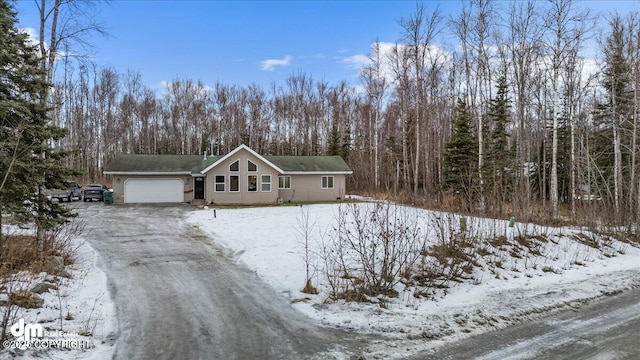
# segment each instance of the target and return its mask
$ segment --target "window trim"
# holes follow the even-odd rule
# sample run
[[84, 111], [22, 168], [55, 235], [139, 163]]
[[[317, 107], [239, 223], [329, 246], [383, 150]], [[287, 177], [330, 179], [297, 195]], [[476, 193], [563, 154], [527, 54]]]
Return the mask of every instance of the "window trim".
[[[325, 190], [334, 189], [335, 185], [335, 177], [331, 175], [325, 175], [321, 176], [321, 189]], [[327, 185], [326, 187], [324, 186], [325, 182], [325, 179], [327, 179], [326, 181]], [[331, 183], [329, 187], [329, 178], [331, 179]]]
[[[247, 172], [252, 172], [250, 173], [258, 172], [258, 167], [257, 163], [254, 162], [249, 159], [247, 159]], [[255, 166], [255, 170], [250, 170], [250, 164], [253, 164]]]
[[[256, 175], [254, 175], [250, 174], [252, 175], [247, 175], [247, 186], [246, 188], [248, 193], [254, 193], [258, 192], [258, 176]], [[255, 178], [255, 189], [251, 190], [249, 187], [251, 183], [251, 178]]]
[[[278, 187], [279, 191], [280, 189], [287, 190], [292, 188], [292, 185], [291, 176], [285, 175], [280, 175], [282, 176], [278, 176]], [[282, 178], [284, 179], [288, 178], [289, 180], [289, 187], [280, 187], [280, 179]], [[286, 184], [286, 179], [285, 181], [285, 186]]]
[[[272, 190], [272, 178], [271, 174], [263, 174], [261, 175], [260, 176], [260, 192], [271, 192]], [[263, 186], [265, 185], [268, 184], [269, 186], [269, 190], [264, 190]], [[264, 182], [263, 179], [263, 177], [268, 177], [269, 179], [269, 181], [268, 182]]]
[[[230, 173], [239, 173], [240, 171], [240, 159], [235, 160], [237, 161], [233, 161], [230, 165], [229, 163], [228, 169]], [[231, 166], [235, 164], [238, 163], [238, 170], [231, 170]]]
[[[229, 175], [229, 192], [237, 193], [240, 192], [240, 175]], [[231, 178], [233, 177], [237, 178], [237, 190], [232, 190], [231, 184], [232, 186]]]
[[[214, 182], [213, 180], [214, 186], [214, 192], [223, 193], [221, 192], [226, 192], [226, 176], [223, 174], [214, 174]], [[222, 184], [223, 188], [223, 190], [218, 190], [217, 185], [220, 185], [218, 184]], [[222, 182], [218, 182], [217, 179], [217, 177], [222, 177], [223, 181]]]

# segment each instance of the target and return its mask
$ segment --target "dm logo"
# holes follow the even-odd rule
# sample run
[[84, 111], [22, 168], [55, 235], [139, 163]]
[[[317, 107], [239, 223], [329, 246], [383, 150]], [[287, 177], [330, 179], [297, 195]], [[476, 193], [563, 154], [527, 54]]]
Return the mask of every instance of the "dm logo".
[[16, 337], [16, 347], [22, 350], [24, 350], [28, 348], [33, 338], [42, 338], [44, 335], [44, 330], [41, 324], [25, 324], [23, 319], [19, 319], [18, 323], [11, 326], [10, 331], [12, 335]]

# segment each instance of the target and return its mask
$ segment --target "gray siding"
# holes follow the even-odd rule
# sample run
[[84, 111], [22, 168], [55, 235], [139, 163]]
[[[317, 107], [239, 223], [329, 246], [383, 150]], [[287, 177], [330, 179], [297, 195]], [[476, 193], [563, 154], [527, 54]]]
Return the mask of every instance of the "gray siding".
[[[346, 175], [336, 175], [306, 174], [304, 175], [291, 175], [291, 189], [278, 189], [279, 197], [285, 202], [327, 201], [334, 201], [344, 198], [346, 189]], [[333, 189], [322, 189], [322, 176], [333, 176], [334, 180]]]
[[[255, 204], [276, 203], [278, 198], [278, 174], [276, 170], [246, 150], [241, 150], [236, 153], [207, 172], [206, 177], [206, 183], [205, 196], [207, 203], [220, 204]], [[225, 179], [225, 188], [223, 192], [215, 192], [215, 175], [222, 175]], [[263, 191], [261, 182], [263, 174], [271, 176], [271, 191]], [[239, 192], [230, 192], [230, 176], [239, 176]], [[248, 176], [257, 176], [257, 190], [253, 192], [248, 191]], [[233, 163], [239, 160], [239, 172], [231, 172], [228, 167]], [[257, 165], [257, 171], [248, 171], [247, 160], [251, 161]]]
[[[127, 179], [181, 179], [184, 183], [184, 202], [192, 202], [194, 195], [194, 180], [192, 175], [173, 174], [179, 171], [190, 172], [194, 175], [216, 163], [205, 175], [205, 202], [209, 204], [273, 204], [279, 201], [292, 202], [333, 201], [344, 199], [346, 191], [346, 174], [351, 171], [341, 157], [324, 157], [268, 156], [264, 158], [256, 154], [246, 146], [242, 145], [229, 155], [221, 157], [217, 156], [203, 160], [196, 156], [159, 156], [129, 155], [113, 160], [110, 169], [114, 192], [114, 202], [124, 202], [124, 186]], [[279, 176], [289, 176], [291, 180], [291, 189], [279, 189]], [[224, 177], [224, 190], [216, 191], [216, 176]], [[238, 191], [231, 191], [231, 176], [238, 177]], [[332, 186], [323, 188], [322, 177], [330, 177], [334, 180]], [[264, 189], [262, 180], [264, 176], [270, 177], [270, 189]], [[160, 175], [146, 175], [143, 173], [155, 171], [155, 165], [164, 173]], [[139, 175], [117, 175], [117, 172], [130, 172], [137, 173], [138, 168], [142, 169]], [[230, 171], [230, 165], [236, 161], [240, 162], [238, 171]], [[255, 191], [250, 191], [250, 177], [255, 177]], [[254, 171], [249, 171], [248, 161], [253, 162], [258, 168]], [[190, 170], [178, 167], [183, 161]], [[281, 175], [280, 171], [295, 173], [291, 175]], [[337, 171], [343, 174], [330, 174]], [[217, 163], [221, 159], [225, 160]]]

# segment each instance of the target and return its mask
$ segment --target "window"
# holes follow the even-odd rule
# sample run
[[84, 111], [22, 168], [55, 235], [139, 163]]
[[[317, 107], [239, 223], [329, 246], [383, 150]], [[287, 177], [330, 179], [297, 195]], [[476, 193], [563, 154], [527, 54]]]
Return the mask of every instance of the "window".
[[261, 191], [264, 192], [270, 192], [271, 190], [271, 175], [262, 175], [261, 178]]
[[257, 176], [253, 175], [249, 175], [248, 177], [247, 184], [247, 191], [250, 192], [256, 192], [257, 190]]
[[237, 160], [229, 166], [229, 171], [234, 172], [238, 172], [239, 170], [239, 160]]
[[279, 176], [278, 181], [278, 188], [281, 189], [290, 189], [291, 187], [291, 177], [289, 176]]
[[334, 185], [334, 177], [332, 176], [322, 176], [322, 183], [321, 188], [324, 189], [333, 189]]
[[224, 192], [225, 190], [225, 176], [223, 175], [215, 175], [214, 184], [214, 188], [215, 192]]
[[249, 160], [247, 160], [247, 168], [249, 172], [253, 172], [257, 171], [257, 165], [251, 161]]
[[231, 175], [230, 177], [229, 175], [229, 191], [232, 192], [238, 192], [239, 190], [239, 176], [235, 175]]

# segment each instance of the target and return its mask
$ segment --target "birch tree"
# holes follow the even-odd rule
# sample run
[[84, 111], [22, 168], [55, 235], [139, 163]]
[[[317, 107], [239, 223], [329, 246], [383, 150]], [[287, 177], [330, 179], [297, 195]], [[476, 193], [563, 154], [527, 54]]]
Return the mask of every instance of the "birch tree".
[[440, 12], [437, 8], [432, 14], [427, 14], [423, 3], [416, 6], [416, 12], [407, 19], [401, 19], [400, 24], [403, 29], [406, 45], [409, 49], [413, 68], [413, 74], [415, 82], [415, 92], [414, 114], [415, 122], [414, 126], [415, 134], [415, 146], [413, 178], [413, 193], [417, 195], [420, 181], [420, 172], [422, 140], [422, 128], [424, 121], [423, 113], [424, 109], [424, 74], [428, 59], [432, 51], [434, 51], [434, 40], [441, 30], [441, 17]]
[[533, 108], [531, 98], [534, 72], [532, 70], [541, 59], [541, 42], [543, 33], [541, 23], [541, 15], [535, 1], [515, 1], [510, 3], [508, 18], [508, 33], [505, 45], [509, 54], [514, 92], [514, 109], [516, 156], [516, 181], [514, 191], [514, 205], [525, 211], [530, 211], [531, 193], [527, 174], [528, 170], [526, 165], [532, 161], [533, 155], [531, 150], [533, 146], [531, 134], [533, 130], [532, 121]]
[[551, 113], [552, 121], [551, 131], [552, 135], [552, 144], [550, 184], [550, 197], [552, 210], [551, 212], [552, 218], [557, 219], [559, 202], [558, 193], [558, 131], [560, 111], [560, 99], [563, 91], [560, 77], [562, 68], [566, 63], [567, 56], [572, 49], [580, 49], [583, 35], [586, 31], [590, 13], [586, 10], [575, 10], [573, 6], [574, 0], [550, 0], [550, 8], [546, 16], [547, 20], [546, 26], [550, 33], [545, 47], [549, 50], [552, 93]]
[[627, 30], [620, 15], [614, 15], [610, 22], [611, 32], [606, 36], [603, 52], [605, 59], [605, 67], [603, 71], [603, 86], [607, 93], [606, 103], [600, 108], [604, 111], [603, 115], [609, 124], [612, 135], [613, 155], [613, 201], [616, 220], [620, 221], [621, 211], [621, 201], [623, 196], [622, 147], [622, 141], [624, 126], [628, 119], [631, 107], [630, 96], [630, 66], [626, 57], [626, 44], [625, 34]]
[[383, 69], [383, 56], [380, 42], [376, 41], [373, 45], [373, 49], [372, 53], [369, 57], [370, 63], [361, 70], [361, 78], [364, 83], [368, 98], [368, 100], [371, 104], [371, 126], [373, 133], [373, 138], [374, 160], [373, 164], [374, 174], [374, 182], [376, 187], [380, 187], [380, 157], [379, 153], [380, 147], [379, 134], [383, 100], [388, 86]]
[[454, 18], [451, 23], [454, 32], [461, 45], [466, 83], [466, 91], [469, 97], [469, 103], [477, 121], [478, 152], [478, 173], [480, 192], [480, 201], [483, 213], [487, 210], [484, 195], [484, 171], [486, 151], [485, 146], [484, 131], [485, 127], [482, 115], [486, 112], [486, 107], [491, 96], [491, 55], [489, 49], [489, 41], [492, 35], [492, 22], [494, 18], [494, 12], [491, 0], [472, 0], [465, 4], [458, 17]]

